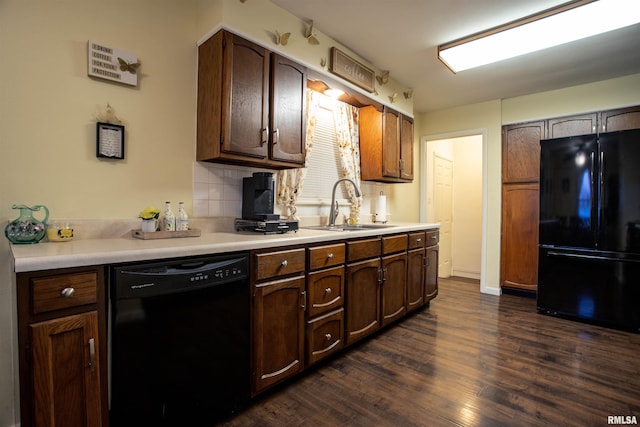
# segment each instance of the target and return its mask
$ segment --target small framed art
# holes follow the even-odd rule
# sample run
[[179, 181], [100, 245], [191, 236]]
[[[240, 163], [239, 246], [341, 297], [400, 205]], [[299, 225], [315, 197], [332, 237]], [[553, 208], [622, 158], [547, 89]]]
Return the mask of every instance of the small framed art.
[[97, 122], [96, 129], [96, 156], [100, 158], [124, 159], [125, 127], [122, 125], [113, 124], [109, 123]]

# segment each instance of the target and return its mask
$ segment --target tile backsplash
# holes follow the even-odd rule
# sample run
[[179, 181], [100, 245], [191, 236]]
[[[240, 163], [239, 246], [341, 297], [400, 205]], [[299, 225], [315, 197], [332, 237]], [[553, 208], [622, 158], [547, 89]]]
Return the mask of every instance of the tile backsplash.
[[242, 177], [251, 176], [253, 172], [261, 171], [260, 169], [213, 163], [194, 162], [193, 179], [193, 215], [197, 217], [240, 217], [242, 201]]
[[[242, 208], [242, 179], [251, 175], [255, 172], [273, 172], [275, 176], [276, 171], [248, 167], [202, 162], [194, 162], [193, 171], [193, 217], [240, 217]], [[364, 195], [360, 215], [362, 222], [371, 222], [371, 215], [375, 210], [375, 199], [383, 190], [385, 194], [389, 194], [389, 184], [383, 184], [368, 182], [361, 182], [361, 189]], [[328, 215], [328, 209], [329, 201], [316, 204], [300, 203], [298, 207], [298, 215], [303, 216], [316, 216]], [[280, 207], [276, 205], [275, 213], [280, 213]], [[341, 208], [342, 213], [348, 212], [347, 208]]]

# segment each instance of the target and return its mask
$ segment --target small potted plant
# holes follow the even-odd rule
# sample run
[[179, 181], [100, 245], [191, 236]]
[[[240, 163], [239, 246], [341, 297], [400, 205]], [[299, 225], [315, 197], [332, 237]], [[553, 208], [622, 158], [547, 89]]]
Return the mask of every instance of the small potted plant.
[[141, 232], [154, 232], [157, 230], [159, 214], [161, 210], [153, 206], [149, 206], [139, 213], [139, 216], [142, 220]]

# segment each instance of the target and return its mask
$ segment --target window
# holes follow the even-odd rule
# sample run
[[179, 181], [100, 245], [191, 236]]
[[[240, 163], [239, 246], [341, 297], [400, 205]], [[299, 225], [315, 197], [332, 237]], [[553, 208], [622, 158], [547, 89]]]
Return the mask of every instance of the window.
[[[333, 108], [337, 101], [323, 95], [323, 100], [318, 112], [316, 126], [314, 133], [314, 144], [311, 150], [307, 167], [307, 173], [303, 183], [303, 188], [298, 199], [298, 204], [312, 204], [329, 203], [331, 198], [331, 191], [335, 182], [342, 177], [340, 172], [341, 166], [340, 154], [337, 144]], [[336, 194], [337, 198], [346, 199], [348, 196], [342, 185]]]

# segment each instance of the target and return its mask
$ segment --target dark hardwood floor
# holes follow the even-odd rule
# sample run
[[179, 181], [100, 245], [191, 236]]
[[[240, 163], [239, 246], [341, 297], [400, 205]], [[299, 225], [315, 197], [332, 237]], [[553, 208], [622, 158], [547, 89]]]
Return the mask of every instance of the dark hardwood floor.
[[535, 299], [512, 295], [494, 296], [481, 294], [476, 281], [440, 279], [439, 295], [430, 306], [317, 368], [291, 381], [255, 401], [248, 409], [223, 423], [228, 426], [586, 426], [606, 426], [611, 415], [635, 416], [640, 424], [640, 335], [555, 318], [535, 313]]

